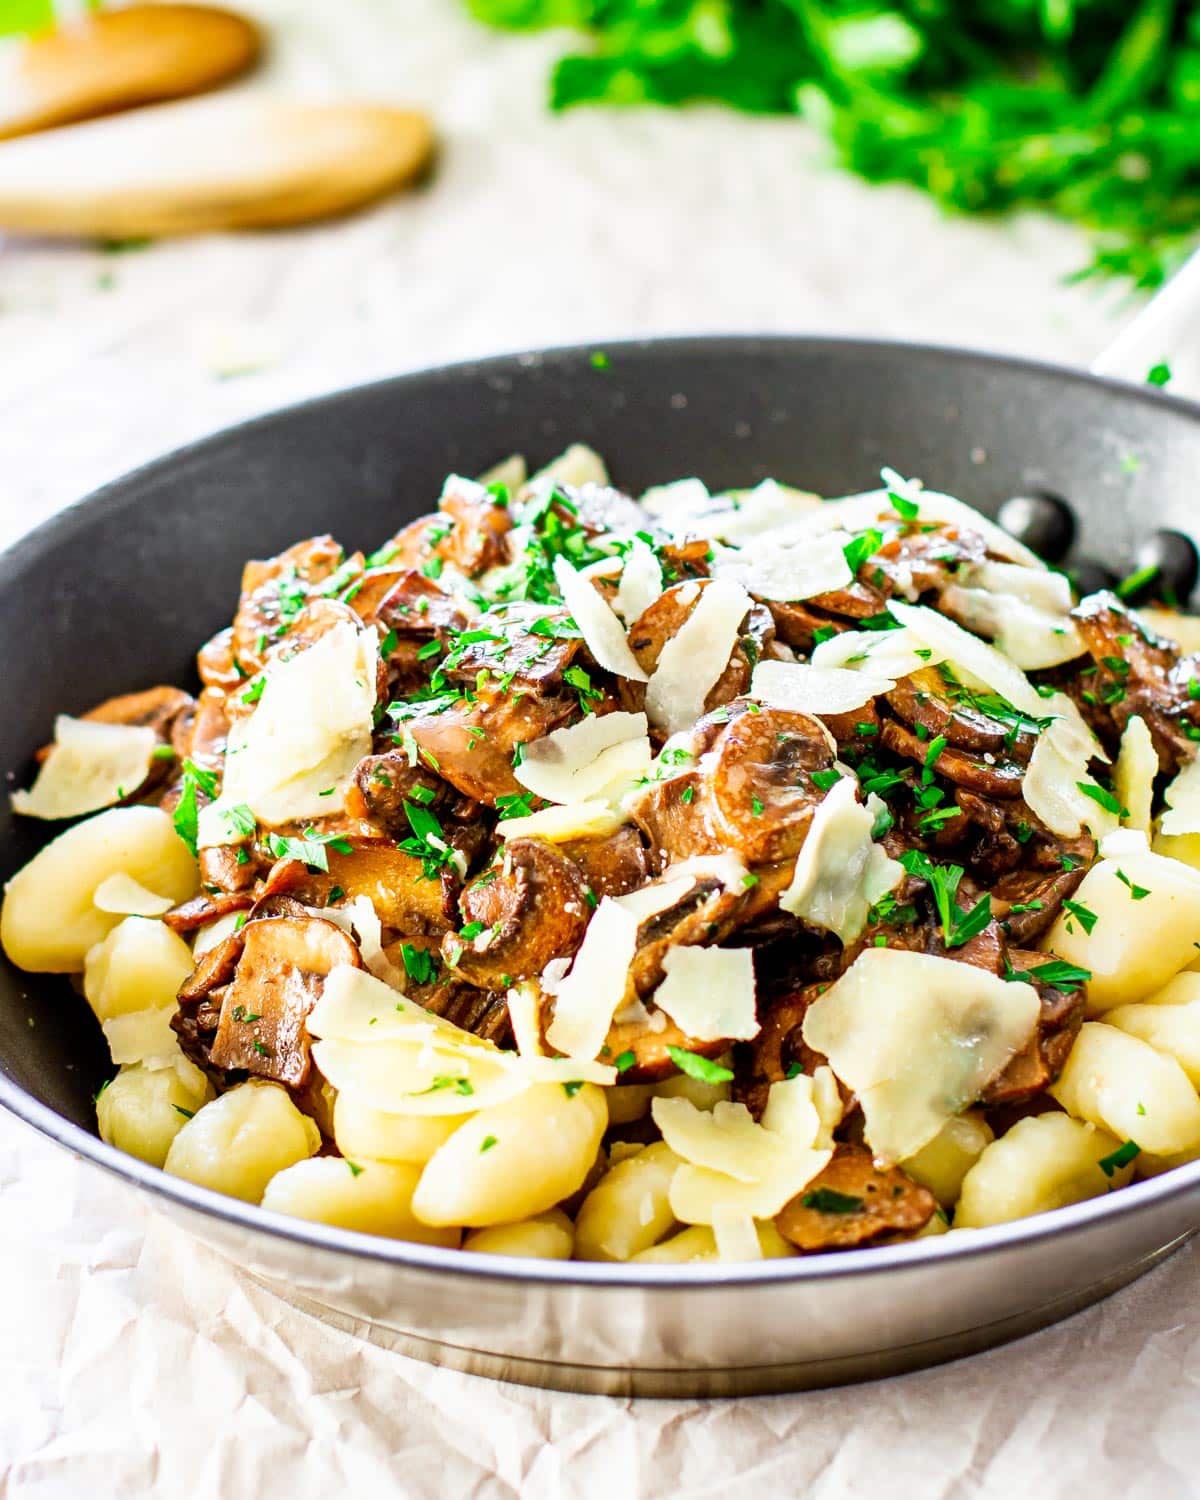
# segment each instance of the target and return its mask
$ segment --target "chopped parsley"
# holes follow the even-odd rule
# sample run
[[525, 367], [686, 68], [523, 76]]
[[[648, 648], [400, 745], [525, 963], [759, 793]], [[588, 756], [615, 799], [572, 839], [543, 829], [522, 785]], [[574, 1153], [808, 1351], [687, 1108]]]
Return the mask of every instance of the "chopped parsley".
[[1070, 990], [1088, 982], [1092, 976], [1091, 971], [1063, 960], [1054, 959], [1023, 971], [1017, 970], [1008, 964], [1003, 978], [1009, 980], [1024, 981], [1031, 976], [1051, 986], [1065, 990]]
[[635, 1053], [630, 1049], [618, 1055], [614, 1062], [614, 1067], [619, 1075], [627, 1071], [635, 1065], [636, 1059]]
[[947, 948], [961, 946], [984, 930], [992, 919], [990, 894], [983, 895], [969, 911], [964, 913], [954, 900], [965, 871], [958, 865], [937, 866], [921, 851], [910, 850], [901, 855], [900, 862], [908, 873], [928, 882], [941, 922], [944, 942]]
[[189, 756], [183, 762], [180, 796], [173, 815], [173, 824], [178, 835], [188, 846], [194, 855], [198, 853], [198, 820], [199, 816], [198, 793], [210, 799], [216, 797], [217, 773], [200, 768]]
[[1105, 810], [1117, 817], [1121, 818], [1129, 816], [1128, 809], [1123, 808], [1120, 801], [1112, 792], [1095, 782], [1076, 782], [1077, 789]]
[[1074, 932], [1071, 924], [1072, 920], [1077, 921], [1085, 934], [1090, 934], [1095, 926], [1099, 915], [1082, 903], [1070, 900], [1064, 900], [1063, 906], [1068, 915], [1065, 924], [1068, 932]]
[[347, 1159], [346, 1163], [353, 1178], [361, 1174], [365, 1169], [359, 1164]]
[[583, 1081], [569, 1081], [562, 1084], [563, 1091], [568, 1099], [574, 1098], [583, 1086]]
[[267, 846], [273, 857], [279, 860], [292, 859], [300, 860], [309, 870], [327, 873], [329, 869], [327, 849], [331, 848], [337, 852], [346, 855], [353, 853], [353, 847], [345, 837], [337, 833], [321, 834], [311, 827], [304, 829], [302, 837], [289, 837], [272, 833], [267, 836]]
[[493, 1135], [488, 1134], [482, 1141], [479, 1148], [479, 1154], [485, 1153], [498, 1144], [498, 1139]]
[[816, 1188], [804, 1192], [801, 1201], [803, 1206], [820, 1213], [837, 1214], [847, 1214], [860, 1211], [864, 1205], [864, 1200], [860, 1197], [841, 1193], [830, 1188]]
[[407, 977], [417, 985], [426, 985], [434, 980], [437, 970], [437, 957], [431, 950], [418, 948], [408, 943], [402, 943], [400, 951], [402, 960]]
[[1150, 889], [1139, 886], [1135, 883], [1118, 867], [1115, 872], [1118, 880], [1128, 888], [1132, 900], [1139, 901], [1151, 894]]
[[735, 1075], [730, 1069], [721, 1064], [680, 1047], [668, 1045], [667, 1050], [669, 1057], [678, 1070], [697, 1081], [712, 1084], [731, 1081]]
[[1132, 1163], [1140, 1153], [1141, 1149], [1139, 1145], [1131, 1139], [1127, 1139], [1124, 1143], [1111, 1153], [1100, 1159], [1097, 1164], [1107, 1177], [1111, 1178], [1116, 1171]]

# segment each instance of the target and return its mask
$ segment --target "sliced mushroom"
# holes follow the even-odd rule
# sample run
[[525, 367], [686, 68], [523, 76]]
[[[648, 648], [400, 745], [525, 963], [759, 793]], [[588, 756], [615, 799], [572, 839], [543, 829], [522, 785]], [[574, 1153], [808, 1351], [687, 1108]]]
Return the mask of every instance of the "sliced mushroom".
[[223, 998], [219, 1024], [210, 1051], [212, 1065], [228, 1070], [241, 1069], [297, 1089], [307, 1082], [311, 1065], [311, 1041], [304, 1023], [321, 993], [325, 978], [336, 965], [363, 966], [356, 944], [338, 926], [319, 918], [274, 917], [250, 921], [243, 930], [243, 950]]
[[675, 1048], [709, 1059], [720, 1057], [730, 1049], [729, 1040], [701, 1041], [688, 1036], [662, 1011], [652, 1006], [647, 1008], [645, 1016], [627, 1020], [613, 1020], [599, 1058], [604, 1062], [620, 1062], [620, 1081], [623, 1085], [658, 1082], [679, 1072], [669, 1050]]
[[1014, 870], [1003, 876], [991, 888], [992, 913], [1002, 922], [1010, 942], [1020, 947], [1027, 947], [1038, 941], [1053, 925], [1065, 900], [1072, 896], [1087, 872], [1091, 860], [1081, 859], [1066, 869], [1060, 860], [1050, 869], [1032, 865]]
[[882, 725], [880, 741], [885, 748], [898, 755], [911, 760], [924, 769], [933, 754], [931, 769], [957, 785], [990, 798], [1013, 799], [1021, 796], [1024, 767], [1014, 759], [989, 752], [979, 755], [947, 745], [935, 754], [936, 739], [923, 739], [894, 719], [888, 719]]
[[672, 778], [648, 784], [630, 804], [631, 814], [643, 830], [654, 852], [672, 861], [733, 849], [748, 865], [779, 861], [797, 854], [824, 791], [812, 780], [814, 774], [832, 769], [835, 754], [828, 733], [818, 721], [806, 715], [768, 709], [740, 700], [716, 711], [699, 721], [693, 736], [694, 761]]
[[297, 543], [271, 560], [247, 562], [243, 572], [241, 596], [233, 624], [231, 646], [233, 656], [247, 675], [253, 675], [262, 669], [268, 648], [279, 639], [319, 585], [327, 580], [343, 562], [343, 550], [330, 536], [325, 535]]
[[586, 888], [596, 899], [623, 895], [645, 884], [650, 875], [650, 864], [645, 846], [636, 828], [626, 824], [611, 834], [601, 837], [569, 841], [560, 845], [561, 852], [574, 862], [580, 871]]
[[541, 839], [518, 838], [507, 841], [501, 858], [463, 890], [459, 903], [464, 926], [459, 933], [448, 933], [442, 940], [442, 955], [447, 965], [462, 979], [483, 989], [506, 989], [515, 980], [539, 975], [552, 960], [573, 956], [582, 941], [591, 912], [578, 866], [553, 845]]
[[364, 758], [355, 769], [353, 781], [346, 794], [346, 810], [350, 816], [369, 822], [394, 837], [404, 838], [410, 829], [404, 803], [415, 799], [423, 805], [436, 806], [439, 798], [448, 790], [445, 783], [422, 763], [410, 764], [408, 755], [399, 749]]
[[422, 760], [463, 795], [492, 808], [500, 796], [523, 795], [525, 790], [515, 779], [511, 762], [518, 746], [536, 740], [581, 716], [577, 697], [547, 692], [518, 694], [500, 680], [489, 679], [470, 698], [462, 697], [438, 711], [420, 711], [419, 705], [400, 722], [401, 739], [406, 731], [420, 750]]
[[436, 558], [472, 578], [507, 561], [506, 535], [512, 528], [512, 518], [507, 508], [481, 487], [450, 485], [439, 502], [439, 513], [422, 518], [405, 527], [381, 550], [392, 565], [416, 570]]
[[923, 737], [926, 744], [938, 737], [946, 738], [948, 746], [980, 756], [990, 755], [1027, 764], [1035, 746], [1037, 736], [1033, 725], [1017, 720], [1007, 723], [987, 713], [969, 696], [956, 697], [936, 667], [923, 669], [897, 682], [893, 690], [885, 695], [887, 702], [898, 718]]
[[980, 1101], [990, 1107], [1023, 1104], [1044, 1091], [1059, 1076], [1083, 1023], [1086, 1005], [1083, 990], [1061, 990], [1029, 973], [1048, 961], [1046, 953], [1014, 949], [1009, 950], [1008, 957], [1013, 969], [1025, 976], [1038, 992], [1041, 1008], [1036, 1031], [1024, 1048], [1013, 1057], [1002, 1072], [984, 1090]]
[[777, 1216], [775, 1222], [782, 1236], [807, 1253], [853, 1248], [910, 1235], [924, 1227], [938, 1207], [934, 1196], [897, 1167], [882, 1169], [875, 1166], [870, 1152], [861, 1146], [843, 1143], [836, 1146], [832, 1160]]
[[211, 638], [199, 651], [196, 659], [198, 674], [204, 686], [217, 689], [223, 692], [234, 692], [246, 681], [249, 673], [235, 662], [232, 626], [228, 626]]
[[807, 1010], [827, 987], [827, 983], [812, 983], [779, 997], [760, 1012], [761, 1031], [753, 1041], [739, 1045], [735, 1050], [734, 1098], [745, 1104], [755, 1118], [760, 1118], [766, 1106], [771, 1085], [799, 1072], [811, 1075], [828, 1060], [808, 1046], [802, 1036], [802, 1024]]
[[385, 632], [389, 646], [386, 656], [389, 675], [402, 691], [415, 692], [428, 677], [428, 644], [435, 640], [446, 646], [452, 637], [466, 629], [468, 620], [459, 603], [418, 570], [375, 569], [363, 575], [363, 588], [351, 600], [351, 606], [366, 623], [374, 623]]
[[[649, 674], [653, 674], [666, 643], [676, 636], [690, 617], [709, 581], [704, 578], [673, 584], [633, 622], [628, 633], [629, 644], [640, 666]], [[770, 610], [763, 604], [755, 603], [747, 613], [728, 663], [706, 696], [704, 707], [708, 712], [730, 702], [748, 690], [754, 666], [767, 655], [774, 640], [775, 626]], [[622, 703], [631, 710], [639, 711], [645, 702], [645, 685], [622, 678], [618, 684]]]
[[436, 875], [426, 875], [424, 861], [400, 849], [387, 839], [348, 834], [325, 846], [328, 870], [311, 870], [297, 860], [288, 861], [282, 869], [273, 870], [269, 884], [271, 892], [292, 895], [307, 906], [318, 908], [364, 896], [372, 902], [383, 929], [402, 933], [439, 935], [449, 930], [460, 885], [456, 875], [444, 868]]
[[1073, 663], [1066, 680], [1067, 688], [1110, 752], [1115, 752], [1117, 742], [1131, 716], [1140, 716], [1147, 725], [1163, 772], [1173, 773], [1195, 757], [1200, 729], [1200, 701], [1191, 696], [1189, 683], [1200, 678], [1200, 660], [1182, 656], [1176, 644], [1153, 634], [1115, 595], [1099, 592], [1084, 599], [1072, 613], [1092, 661], [1084, 669]]
[[162, 919], [166, 925], [179, 934], [190, 934], [228, 914], [241, 911], [248, 911], [254, 904], [254, 896], [249, 890], [214, 894], [202, 893], [166, 912]]

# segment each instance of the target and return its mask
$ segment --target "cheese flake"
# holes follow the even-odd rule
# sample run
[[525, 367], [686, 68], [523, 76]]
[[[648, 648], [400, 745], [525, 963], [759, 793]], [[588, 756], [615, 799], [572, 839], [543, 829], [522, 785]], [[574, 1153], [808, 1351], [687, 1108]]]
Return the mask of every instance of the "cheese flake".
[[1041, 1008], [1037, 993], [1028, 983], [1006, 981], [976, 966], [924, 954], [885, 948], [870, 948], [808, 1009], [802, 1026], [805, 1043], [828, 1058], [835, 1075], [858, 1095], [865, 1113], [865, 1137], [877, 1159], [890, 1163], [914, 1154], [937, 1134], [947, 1120], [971, 1105], [1034, 1033]]
[[552, 806], [520, 818], [501, 819], [495, 830], [505, 839], [524, 837], [539, 837], [559, 843], [585, 838], [602, 837], [616, 831], [625, 820], [623, 814], [604, 799], [591, 799], [581, 802]]
[[1074, 660], [1085, 651], [1076, 623], [1070, 617], [1072, 602], [1068, 580], [1060, 573], [989, 560], [960, 570], [957, 581], [942, 592], [941, 605], [970, 630], [987, 635], [1016, 665], [1025, 670], [1049, 668]]
[[617, 675], [633, 681], [645, 682], [649, 679], [629, 646], [624, 627], [613, 610], [592, 585], [562, 556], [554, 561], [554, 574], [565, 603], [576, 623], [592, 656], [601, 667]]
[[1167, 808], [1160, 820], [1161, 832], [1170, 836], [1200, 833], [1200, 756], [1187, 764], [1165, 788], [1164, 797]]
[[603, 898], [590, 920], [582, 944], [566, 977], [560, 983], [555, 1002], [555, 1016], [545, 1034], [550, 1045], [568, 1057], [589, 1061], [596, 1058], [615, 1015], [624, 1003], [631, 964], [636, 950], [638, 921], [632, 913], [608, 898]]
[[[1130, 716], [1121, 737], [1119, 753], [1114, 768], [1114, 790], [1118, 800], [1129, 815], [1121, 819], [1123, 825], [1149, 834], [1151, 825], [1154, 785], [1159, 769], [1158, 755], [1146, 723], [1139, 715]], [[1187, 832], [1200, 831], [1200, 820]], [[1200, 785], [1197, 781], [1197, 803], [1200, 804]], [[1199, 804], [1195, 812], [1200, 815]]]
[[672, 734], [692, 727], [703, 714], [705, 698], [727, 666], [738, 639], [738, 631], [753, 602], [741, 586], [729, 580], [716, 579], [706, 584], [689, 616], [675, 636], [666, 642], [646, 690], [646, 712], [651, 722]]
[[370, 753], [376, 693], [377, 632], [356, 629], [348, 622], [340, 622], [304, 650], [267, 668], [262, 696], [253, 712], [234, 726], [229, 737], [220, 807], [248, 806], [260, 822], [269, 825], [327, 816], [344, 810], [343, 790], [359, 761]]
[[634, 780], [649, 768], [652, 758], [646, 714], [615, 712], [607, 715], [586, 715], [580, 722], [557, 730], [527, 745], [513, 775], [522, 785], [548, 801], [560, 804], [584, 801], [604, 793], [607, 788]]
[[171, 1021], [176, 1012], [174, 1004], [163, 1007], [130, 1012], [107, 1019], [102, 1024], [113, 1062], [120, 1065], [169, 1060], [179, 1055], [178, 1039], [171, 1026]]
[[112, 914], [140, 916], [150, 918], [162, 916], [174, 904], [169, 898], [159, 896], [125, 873], [116, 873], [103, 880], [93, 895], [93, 903], [98, 910]]
[[71, 818], [112, 806], [141, 785], [147, 774], [158, 741], [153, 729], [143, 726], [128, 726], [59, 715], [55, 722], [55, 740], [30, 790], [12, 792], [11, 801], [15, 813], [48, 820]]
[[749, 696], [773, 708], [813, 715], [841, 714], [859, 709], [896, 685], [890, 677], [836, 667], [825, 667], [766, 659], [754, 667]]
[[869, 808], [858, 801], [856, 780], [845, 776], [830, 789], [817, 808], [798, 857], [792, 882], [780, 898], [780, 907], [812, 925], [834, 933], [844, 945], [856, 940], [866, 925], [870, 908], [903, 880], [905, 871], [872, 839], [873, 815]]
[[737, 551], [722, 549], [715, 558], [712, 567], [713, 576], [736, 581], [756, 598], [780, 601], [799, 601], [845, 588], [854, 578], [844, 553], [849, 536], [839, 531], [822, 536], [790, 539], [767, 533]]
[[662, 565], [652, 548], [640, 537], [635, 537], [626, 555], [614, 607], [617, 613], [627, 622], [633, 622], [662, 595], [664, 586]]
[[674, 1021], [686, 1036], [697, 1041], [750, 1040], [760, 1031], [757, 1015], [753, 956], [749, 949], [704, 948], [690, 945], [669, 948], [663, 959], [665, 977], [654, 994], [654, 1003]]
[[898, 680], [941, 662], [945, 656], [923, 643], [912, 631], [900, 628], [884, 631], [845, 631], [817, 644], [812, 652], [811, 665], [820, 669], [843, 668], [882, 678]]
[[1117, 826], [1118, 818], [1082, 790], [1083, 786], [1099, 787], [1087, 769], [1095, 751], [1095, 741], [1088, 729], [1067, 719], [1057, 719], [1039, 734], [1022, 783], [1023, 796], [1029, 807], [1051, 831], [1061, 837], [1076, 837], [1085, 824], [1098, 838]]

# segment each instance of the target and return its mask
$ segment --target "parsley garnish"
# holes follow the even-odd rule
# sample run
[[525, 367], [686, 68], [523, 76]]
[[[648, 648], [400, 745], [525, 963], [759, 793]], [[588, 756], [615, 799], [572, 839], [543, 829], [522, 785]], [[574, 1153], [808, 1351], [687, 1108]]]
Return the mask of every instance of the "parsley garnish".
[[1090, 934], [1095, 926], [1099, 915], [1082, 903], [1070, 900], [1064, 900], [1063, 906], [1069, 915], [1066, 924], [1068, 932], [1072, 931], [1070, 923], [1071, 919], [1077, 919], [1085, 934]]
[[1008, 980], [1025, 981], [1029, 976], [1038, 979], [1051, 986], [1066, 990], [1073, 989], [1088, 982], [1092, 976], [1091, 971], [1063, 960], [1054, 959], [1021, 972], [1010, 965], [1006, 967], [1004, 978]]
[[1094, 782], [1076, 782], [1077, 789], [1105, 810], [1118, 817], [1129, 817], [1128, 809], [1123, 808], [1118, 798], [1110, 791]]
[[723, 1065], [682, 1048], [668, 1045], [667, 1050], [669, 1057], [679, 1071], [700, 1082], [713, 1084], [732, 1080], [734, 1076], [733, 1072]]
[[860, 1197], [841, 1193], [830, 1188], [815, 1188], [804, 1193], [801, 1200], [804, 1207], [821, 1213], [844, 1214], [856, 1212], [863, 1208], [864, 1200]]
[[1137, 901], [1143, 899], [1151, 893], [1149, 889], [1136, 884], [1118, 867], [1115, 873], [1118, 880], [1128, 888], [1132, 900]]
[[614, 1067], [619, 1075], [627, 1071], [635, 1065], [636, 1059], [635, 1054], [631, 1049], [618, 1055], [614, 1062]]
[[928, 883], [941, 920], [943, 936], [947, 948], [961, 946], [984, 930], [992, 919], [990, 894], [984, 894], [968, 913], [963, 913], [954, 900], [960, 882], [965, 872], [959, 865], [937, 866], [921, 851], [909, 850], [901, 855], [900, 862], [909, 874], [925, 879]]
[[1130, 1164], [1140, 1154], [1141, 1148], [1133, 1139], [1128, 1139], [1113, 1152], [1099, 1160], [1097, 1164], [1107, 1177], [1112, 1177], [1116, 1171]]
[[270, 852], [277, 860], [298, 859], [313, 871], [329, 872], [327, 847], [346, 855], [353, 853], [353, 847], [343, 836], [336, 833], [320, 834], [312, 827], [303, 830], [303, 837], [287, 837], [272, 833], [268, 835], [266, 842]]
[[217, 773], [200, 768], [190, 757], [184, 760], [180, 795], [173, 817], [173, 824], [178, 835], [188, 846], [194, 855], [198, 852], [198, 824], [199, 810], [197, 798], [199, 792], [209, 799], [216, 797]]

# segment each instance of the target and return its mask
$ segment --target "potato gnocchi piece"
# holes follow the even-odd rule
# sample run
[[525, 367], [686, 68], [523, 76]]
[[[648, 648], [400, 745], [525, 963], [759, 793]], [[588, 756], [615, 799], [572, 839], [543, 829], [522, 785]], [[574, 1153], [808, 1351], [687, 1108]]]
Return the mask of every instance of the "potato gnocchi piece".
[[417, 1164], [325, 1156], [298, 1161], [275, 1174], [266, 1185], [261, 1206], [278, 1213], [372, 1235], [457, 1248], [461, 1237], [457, 1228], [434, 1228], [418, 1220], [412, 1212], [412, 1196], [421, 1171]]
[[571, 1260], [575, 1241], [575, 1232], [568, 1216], [561, 1209], [551, 1209], [540, 1215], [514, 1223], [477, 1229], [468, 1234], [462, 1245], [463, 1249], [476, 1253], [560, 1260]]
[[[1115, 1165], [1112, 1160], [1122, 1144], [1106, 1131], [1057, 1112], [1023, 1118], [1003, 1136], [989, 1143], [966, 1175], [954, 1217], [954, 1229], [988, 1227], [1094, 1198], [1128, 1182], [1133, 1172], [1132, 1164]], [[1108, 1172], [1100, 1163], [1109, 1163]]]
[[668, 1192], [680, 1159], [662, 1140], [613, 1165], [584, 1199], [575, 1221], [575, 1252], [577, 1259], [595, 1261], [628, 1261], [666, 1236], [678, 1223], [670, 1207]]
[[[981, 1112], [971, 1111], [947, 1121], [937, 1136], [917, 1153], [900, 1164], [905, 1172], [917, 1182], [929, 1189], [943, 1209], [950, 1209], [960, 1197], [963, 1180], [994, 1138], [994, 1133]], [[936, 1213], [929, 1223], [940, 1222]]]
[[1104, 857], [1087, 872], [1073, 900], [1091, 911], [1096, 919], [1087, 931], [1066, 912], [1057, 919], [1044, 945], [1058, 956], [1089, 971], [1087, 994], [1089, 1014], [1097, 1015], [1117, 1005], [1135, 1001], [1161, 987], [1196, 957], [1195, 941], [1200, 940], [1200, 873], [1184, 864], [1151, 852], [1133, 832], [1111, 836], [1105, 842], [1105, 853], [1113, 849], [1113, 857]]
[[1200, 997], [1188, 1003], [1143, 1003], [1117, 1007], [1105, 1014], [1105, 1023], [1147, 1043], [1157, 1052], [1176, 1061], [1187, 1076], [1194, 1088], [1200, 1088]]
[[301, 1113], [283, 1087], [259, 1079], [238, 1085], [202, 1108], [175, 1136], [163, 1166], [168, 1173], [254, 1204], [260, 1203], [268, 1183], [281, 1171], [314, 1155], [320, 1146], [320, 1132], [313, 1121]]
[[[631, 1262], [639, 1264], [679, 1264], [718, 1261], [720, 1257], [714, 1230], [708, 1225], [695, 1225], [633, 1256]], [[772, 1221], [753, 1221], [763, 1259], [788, 1258], [799, 1255], [799, 1251], [782, 1237]]]
[[1060, 1076], [1049, 1091], [1068, 1113], [1109, 1131], [1120, 1141], [1135, 1140], [1139, 1147], [1159, 1156], [1190, 1150], [1200, 1143], [1200, 1098], [1176, 1059], [1163, 1055], [1145, 1041], [1103, 1022], [1086, 1022], [1082, 1028]]
[[479, 1112], [463, 1123], [435, 1153], [423, 1169], [413, 1200], [415, 1214], [427, 1224], [484, 1227], [536, 1217], [576, 1191], [584, 1182], [597, 1155], [608, 1118], [603, 1092], [596, 1084], [534, 1084], [516, 1096]]
[[86, 954], [84, 966], [84, 994], [101, 1022], [140, 1011], [174, 1007], [178, 990], [194, 968], [193, 954], [184, 940], [159, 921], [139, 916], [128, 916]]
[[424, 1165], [462, 1123], [462, 1116], [422, 1116], [385, 1113], [372, 1107], [352, 1093], [341, 1092], [337, 1095], [333, 1109], [334, 1137], [341, 1155], [353, 1159], [364, 1158]]
[[97, 1117], [100, 1136], [107, 1143], [154, 1166], [162, 1168], [172, 1144], [184, 1125], [213, 1097], [213, 1089], [203, 1072], [181, 1055], [168, 1067], [150, 1068], [140, 1065], [123, 1068], [101, 1091], [97, 1099]]
[[121, 921], [120, 915], [98, 909], [92, 900], [98, 888], [114, 874], [126, 874], [148, 890], [179, 904], [194, 893], [198, 883], [197, 864], [186, 844], [178, 837], [168, 814], [154, 807], [135, 806], [112, 809], [71, 827], [43, 848], [7, 885], [0, 920], [0, 944], [12, 962], [27, 971], [62, 973], [82, 972], [87, 953]]

